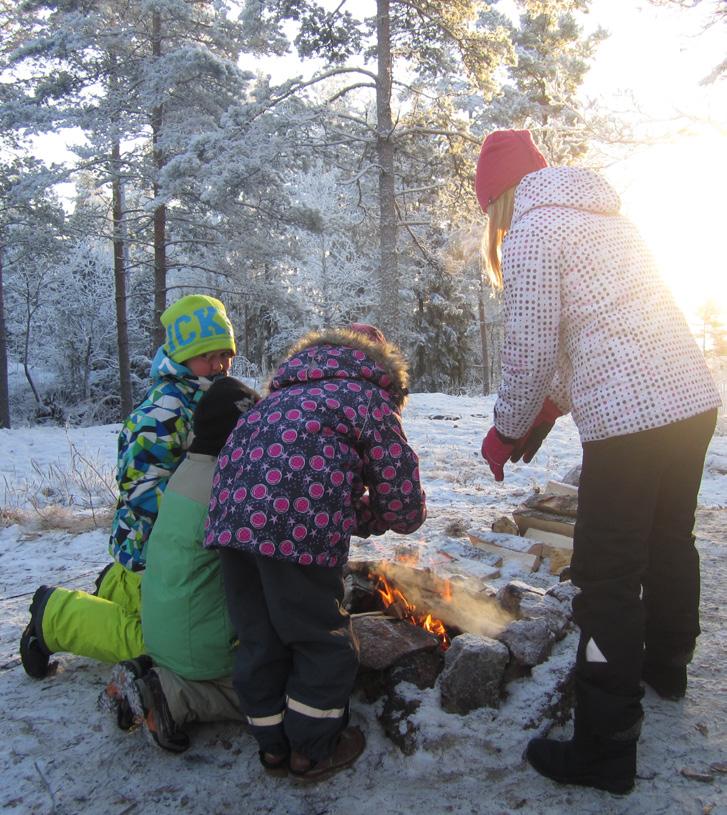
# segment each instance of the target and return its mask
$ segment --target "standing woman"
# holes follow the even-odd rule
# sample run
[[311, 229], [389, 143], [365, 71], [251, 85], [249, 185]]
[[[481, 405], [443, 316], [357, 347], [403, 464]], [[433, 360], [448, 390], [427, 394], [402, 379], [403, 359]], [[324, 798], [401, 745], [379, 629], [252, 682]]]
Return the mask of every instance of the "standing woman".
[[475, 184], [478, 201], [488, 216], [488, 265], [494, 283], [503, 288], [506, 314], [501, 383], [492, 426], [481, 449], [497, 481], [507, 460], [530, 460], [557, 417], [570, 411], [580, 434], [583, 450], [571, 574], [580, 591], [572, 606], [581, 632], [576, 661], [576, 698], [573, 739], [563, 742], [538, 737], [529, 743], [525, 757], [538, 772], [561, 783], [580, 784], [625, 794], [633, 787], [636, 770], [636, 746], [643, 716], [641, 679], [668, 700], [682, 698], [686, 692], [687, 670], [699, 632], [699, 560], [693, 537], [694, 517], [706, 450], [715, 426], [720, 397], [683, 316], [660, 277], [653, 260], [634, 226], [619, 211], [619, 196], [596, 172], [574, 167], [548, 167], [527, 130], [490, 133], [481, 148]]

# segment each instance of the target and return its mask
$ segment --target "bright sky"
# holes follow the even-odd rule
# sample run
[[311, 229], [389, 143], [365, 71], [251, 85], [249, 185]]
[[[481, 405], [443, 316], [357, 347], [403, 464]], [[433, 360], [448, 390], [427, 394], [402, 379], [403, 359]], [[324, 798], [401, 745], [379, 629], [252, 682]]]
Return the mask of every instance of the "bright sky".
[[727, 33], [724, 24], [705, 29], [706, 14], [716, 5], [708, 0], [692, 11], [657, 8], [642, 0], [593, 0], [591, 18], [613, 33], [601, 47], [584, 89], [586, 96], [603, 98], [611, 108], [626, 108], [625, 94], [634, 94], [654, 136], [672, 128], [673, 136], [654, 146], [634, 148], [626, 159], [621, 158], [604, 172], [621, 193], [624, 211], [636, 222], [659, 263], [663, 274], [689, 318], [709, 298], [715, 300], [727, 322], [727, 257], [722, 240], [727, 212], [723, 193], [727, 186], [727, 80], [707, 85], [699, 84], [727, 55]]

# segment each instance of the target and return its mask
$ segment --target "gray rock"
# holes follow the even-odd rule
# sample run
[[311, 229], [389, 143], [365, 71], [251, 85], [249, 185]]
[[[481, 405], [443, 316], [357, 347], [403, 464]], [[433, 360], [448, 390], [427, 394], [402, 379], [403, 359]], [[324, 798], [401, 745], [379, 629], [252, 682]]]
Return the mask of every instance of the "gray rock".
[[573, 598], [579, 593], [580, 589], [569, 580], [555, 584], [546, 591], [546, 596], [554, 598], [563, 604], [567, 609], [571, 610]]
[[454, 638], [445, 656], [445, 666], [440, 678], [441, 701], [443, 709], [451, 713], [465, 714], [477, 708], [499, 706], [505, 671], [510, 655], [507, 647], [502, 643], [488, 637], [470, 634], [464, 634]]
[[570, 608], [552, 596], [542, 596], [527, 592], [521, 599], [520, 606], [520, 617], [525, 620], [544, 620], [554, 637], [561, 638], [564, 634], [571, 620]]
[[497, 638], [506, 645], [510, 652], [513, 660], [518, 666], [530, 668], [545, 661], [550, 654], [555, 637], [546, 620], [542, 618], [517, 620], [509, 624]]
[[507, 611], [516, 616], [520, 616], [520, 609], [524, 598], [529, 595], [540, 597], [544, 596], [544, 590], [535, 588], [524, 582], [519, 580], [514, 580], [509, 582], [498, 591], [497, 595], [497, 599], [500, 605]]

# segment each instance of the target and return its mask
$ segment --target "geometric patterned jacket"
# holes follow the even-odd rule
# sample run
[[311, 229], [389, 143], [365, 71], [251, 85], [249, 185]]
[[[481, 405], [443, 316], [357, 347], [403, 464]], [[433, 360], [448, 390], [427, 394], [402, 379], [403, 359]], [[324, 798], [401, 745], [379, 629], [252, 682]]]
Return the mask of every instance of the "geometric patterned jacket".
[[123, 424], [118, 440], [117, 479], [119, 494], [109, 545], [110, 555], [123, 566], [132, 571], [144, 570], [145, 565], [145, 545], [157, 516], [160, 499], [170, 477], [181, 461], [191, 441], [192, 419], [197, 402], [212, 383], [208, 379], [196, 377], [183, 365], [174, 361], [160, 347], [152, 363], [151, 373], [152, 385], [144, 399], [132, 412]]

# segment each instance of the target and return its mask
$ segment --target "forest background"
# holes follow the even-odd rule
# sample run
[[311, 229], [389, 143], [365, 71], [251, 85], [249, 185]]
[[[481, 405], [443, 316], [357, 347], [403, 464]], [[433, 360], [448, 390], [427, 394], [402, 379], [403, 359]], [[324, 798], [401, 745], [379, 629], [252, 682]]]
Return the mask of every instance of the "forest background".
[[[374, 322], [402, 346], [411, 364], [414, 391], [489, 394], [497, 385], [502, 329], [501, 301], [483, 274], [480, 246], [484, 223], [471, 187], [475, 163], [484, 134], [496, 128], [530, 128], [549, 162], [604, 168], [642, 148], [706, 124], [681, 111], [659, 122], [624, 96], [615, 107], [582, 94], [583, 84], [608, 34], [589, 17], [591, 0], [382, 0], [317, 2], [281, 0], [0, 0], [0, 427], [37, 420], [100, 425], [126, 416], [147, 383], [151, 357], [160, 342], [159, 317], [166, 305], [186, 293], [200, 290], [224, 300], [239, 338], [234, 374], [262, 379], [287, 347], [306, 330], [355, 320]], [[700, 343], [715, 365], [727, 352], [721, 305], [706, 295], [699, 309]], [[726, 0], [649, 0], [652, 6], [675, 6], [715, 27], [727, 22]], [[708, 87], [724, 82], [727, 63], [717, 59], [702, 84]], [[64, 141], [62, 162], [41, 147], [52, 134]], [[723, 138], [727, 124], [707, 122]]]

